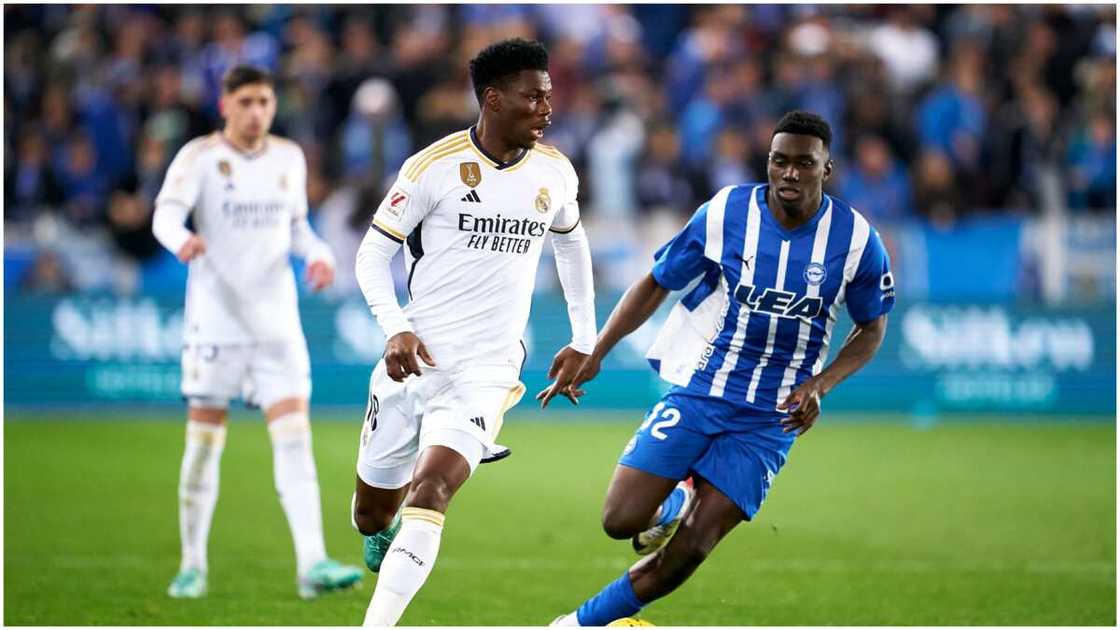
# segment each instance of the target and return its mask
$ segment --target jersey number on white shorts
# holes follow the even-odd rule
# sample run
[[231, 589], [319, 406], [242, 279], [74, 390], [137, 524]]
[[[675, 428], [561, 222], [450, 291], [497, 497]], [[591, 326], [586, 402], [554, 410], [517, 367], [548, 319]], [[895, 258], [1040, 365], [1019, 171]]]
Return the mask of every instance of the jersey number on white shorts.
[[369, 430], [372, 431], [376, 429], [377, 423], [377, 415], [379, 411], [379, 401], [377, 397], [371, 393], [369, 397], [365, 418], [365, 420], [370, 426]]

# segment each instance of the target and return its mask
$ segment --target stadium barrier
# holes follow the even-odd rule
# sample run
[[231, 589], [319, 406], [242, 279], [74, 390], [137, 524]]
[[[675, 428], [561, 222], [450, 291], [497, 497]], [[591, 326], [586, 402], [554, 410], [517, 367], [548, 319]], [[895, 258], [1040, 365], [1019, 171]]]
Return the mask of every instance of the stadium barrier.
[[[1110, 306], [1054, 308], [1001, 303], [902, 303], [894, 311], [885, 344], [874, 361], [828, 396], [826, 409], [838, 411], [906, 413], [919, 420], [947, 412], [987, 412], [1007, 414], [1115, 415], [1116, 323]], [[180, 405], [179, 387], [182, 316], [182, 298], [89, 296], [49, 298], [8, 295], [5, 308], [5, 403], [9, 408], [134, 403]], [[362, 406], [365, 401], [369, 371], [383, 350], [383, 337], [361, 299], [331, 301], [309, 298], [301, 301], [301, 314], [311, 353], [315, 405]], [[590, 385], [582, 408], [633, 409], [647, 407], [665, 387], [642, 359], [665, 311], [623, 342], [605, 362], [600, 377]], [[546, 385], [546, 374], [554, 352], [570, 338], [566, 309], [559, 295], [537, 295], [525, 339], [529, 351], [522, 375], [530, 395]], [[599, 322], [603, 322], [619, 295], [599, 294]], [[848, 330], [846, 315], [833, 333], [833, 357]]]

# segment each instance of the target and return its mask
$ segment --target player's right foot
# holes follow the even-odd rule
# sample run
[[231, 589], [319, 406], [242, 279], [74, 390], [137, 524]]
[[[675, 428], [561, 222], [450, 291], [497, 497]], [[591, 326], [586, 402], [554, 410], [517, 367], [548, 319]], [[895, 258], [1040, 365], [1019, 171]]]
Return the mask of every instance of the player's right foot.
[[355, 566], [344, 565], [334, 560], [328, 558], [317, 563], [303, 576], [298, 581], [298, 593], [301, 598], [306, 600], [313, 599], [326, 592], [346, 589], [360, 582], [362, 575], [359, 568]]
[[167, 594], [173, 598], [188, 598], [192, 599], [204, 597], [207, 591], [207, 583], [206, 574], [199, 570], [193, 568], [179, 572], [168, 587]]
[[656, 551], [665, 545], [675, 533], [687, 512], [694, 495], [692, 478], [679, 482], [674, 490], [681, 489], [684, 493], [683, 500], [678, 508], [673, 514], [663, 515], [659, 518], [659, 523], [636, 535], [632, 539], [633, 548], [640, 555], [647, 555]]
[[369, 570], [375, 573], [379, 572], [380, 567], [392, 541], [401, 527], [401, 519], [399, 513], [387, 529], [370, 536], [364, 536], [363, 553], [364, 561]]

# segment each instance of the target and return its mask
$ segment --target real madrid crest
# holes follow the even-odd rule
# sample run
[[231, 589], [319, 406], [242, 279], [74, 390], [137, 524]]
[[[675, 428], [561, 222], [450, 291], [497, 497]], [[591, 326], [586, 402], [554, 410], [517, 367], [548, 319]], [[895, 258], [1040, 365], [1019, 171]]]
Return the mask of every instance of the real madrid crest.
[[225, 189], [227, 191], [231, 191], [235, 188], [232, 179], [232, 167], [229, 161], [225, 160], [220, 160], [218, 163], [218, 170], [221, 175], [226, 178]]
[[547, 188], [541, 188], [538, 195], [535, 200], [535, 206], [537, 211], [543, 214], [548, 212], [551, 205], [551, 201], [548, 190]]
[[460, 177], [462, 182], [469, 187], [473, 188], [479, 185], [481, 181], [481, 171], [478, 162], [464, 162], [460, 164]]

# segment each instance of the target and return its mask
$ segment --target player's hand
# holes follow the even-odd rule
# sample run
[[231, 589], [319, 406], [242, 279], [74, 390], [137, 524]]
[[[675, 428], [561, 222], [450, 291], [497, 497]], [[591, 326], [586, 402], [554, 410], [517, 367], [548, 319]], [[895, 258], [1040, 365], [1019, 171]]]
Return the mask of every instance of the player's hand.
[[416, 335], [407, 331], [396, 334], [388, 340], [383, 357], [385, 361], [388, 376], [395, 381], [402, 382], [409, 374], [421, 375], [419, 359], [421, 359], [430, 366], [435, 367], [435, 363], [424, 345]]
[[789, 416], [782, 420], [783, 431], [787, 433], [795, 430], [797, 436], [803, 435], [814, 425], [820, 413], [821, 390], [816, 378], [810, 378], [789, 394], [784, 401], [777, 406], [777, 410], [789, 412]]
[[546, 408], [550, 401], [557, 395], [563, 395], [575, 405], [579, 405], [578, 398], [584, 392], [574, 393], [570, 386], [589, 356], [579, 352], [567, 345], [555, 355], [554, 360], [548, 374], [548, 378], [555, 380], [551, 385], [537, 394], [536, 399], [541, 402], [541, 409]]
[[319, 291], [331, 285], [334, 279], [335, 271], [334, 267], [327, 262], [322, 260], [317, 260], [312, 262], [307, 266], [305, 274], [307, 282], [313, 291]]
[[184, 263], [188, 263], [196, 257], [206, 252], [206, 243], [202, 237], [194, 234], [192, 234], [182, 246], [176, 254], [177, 258]]

